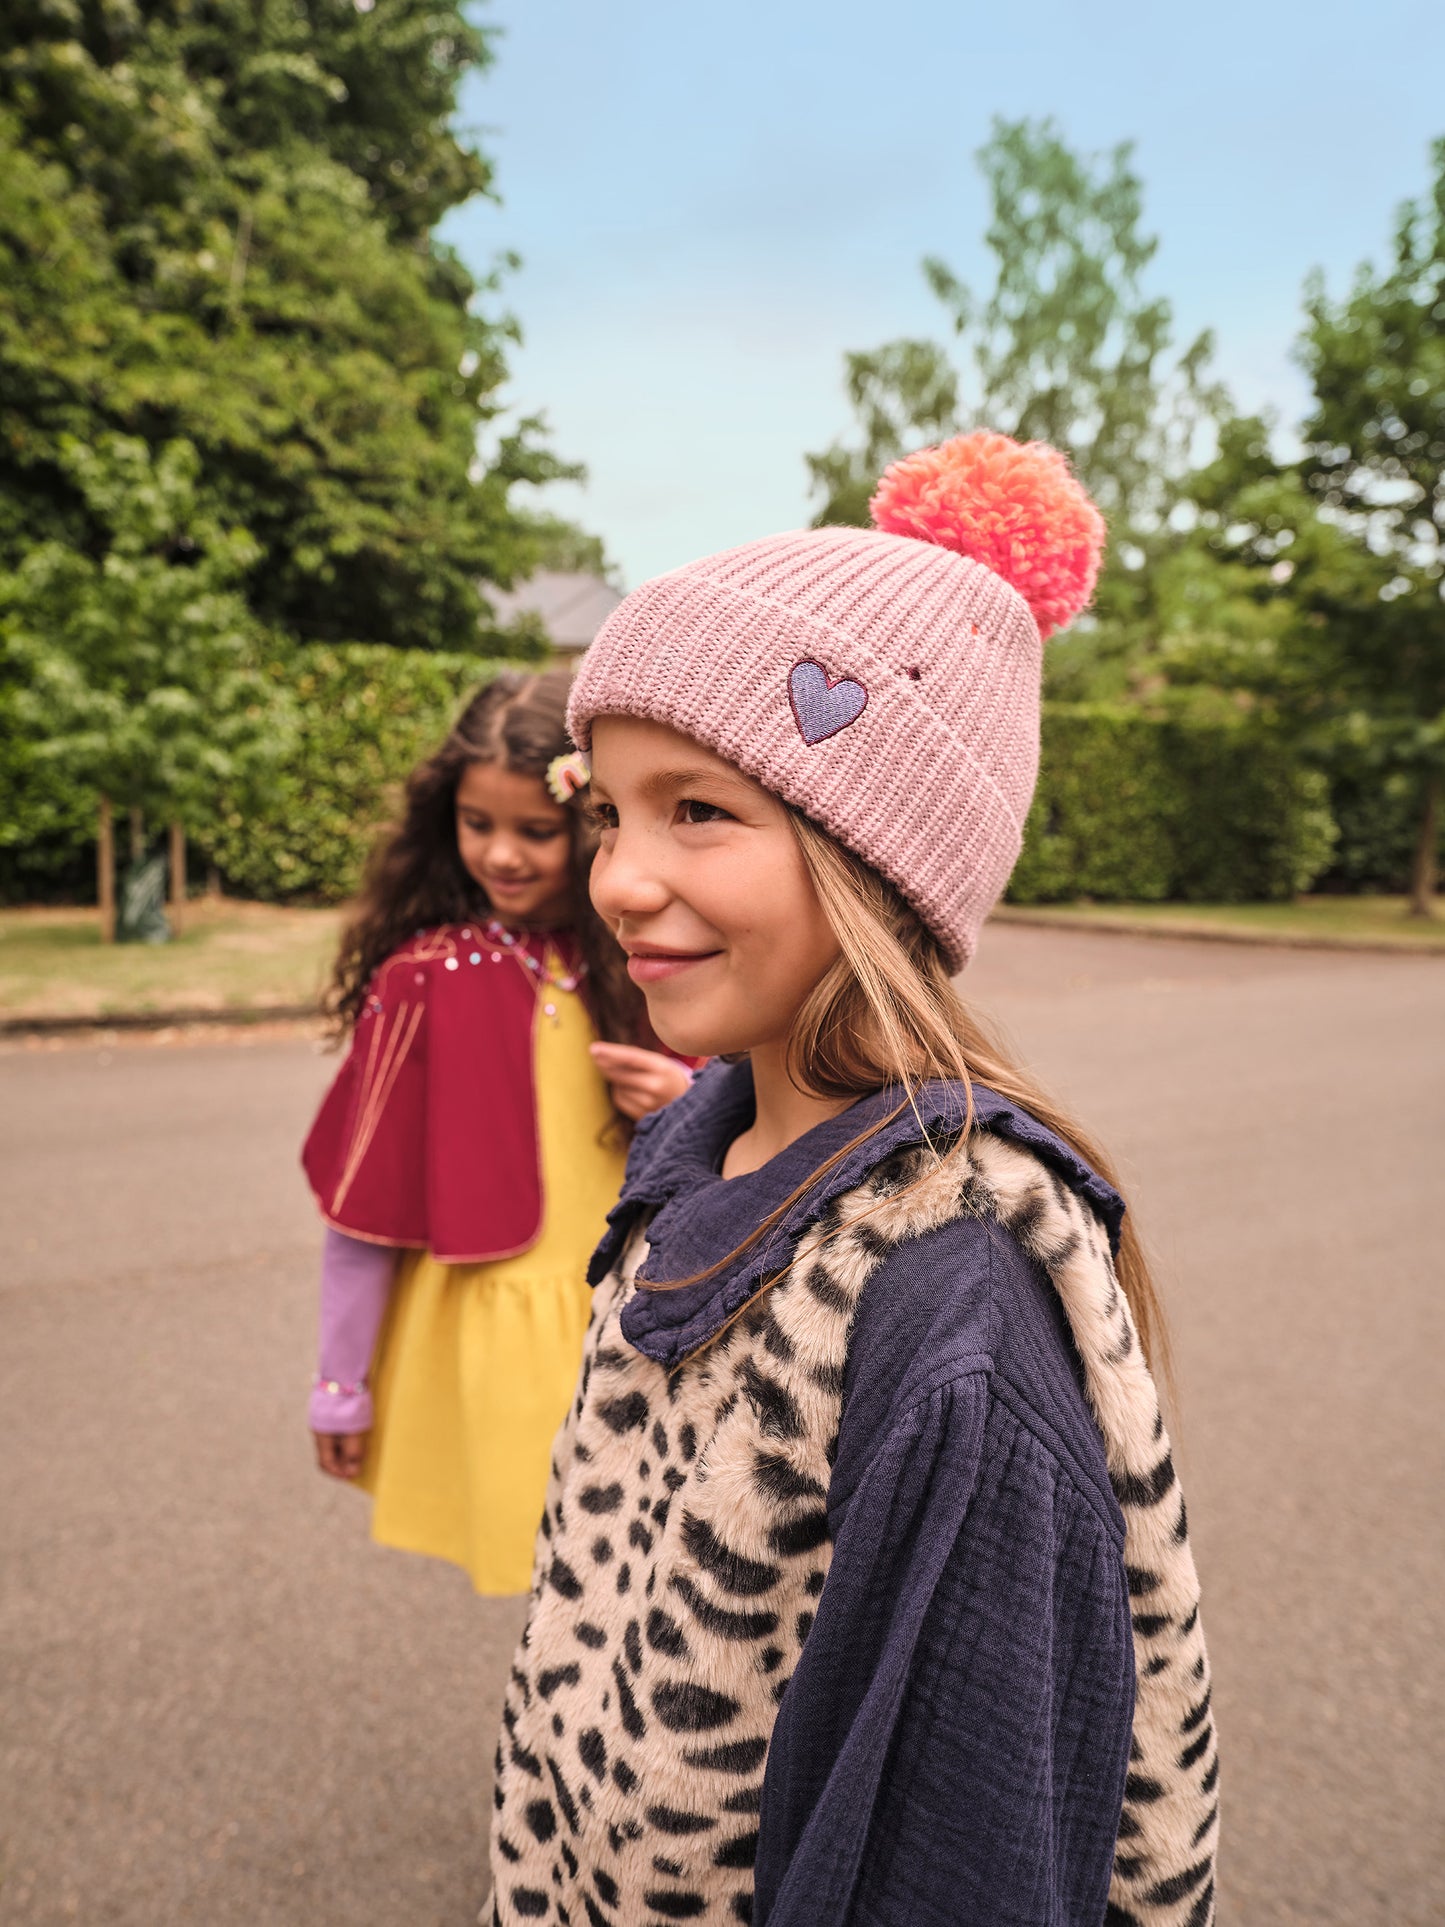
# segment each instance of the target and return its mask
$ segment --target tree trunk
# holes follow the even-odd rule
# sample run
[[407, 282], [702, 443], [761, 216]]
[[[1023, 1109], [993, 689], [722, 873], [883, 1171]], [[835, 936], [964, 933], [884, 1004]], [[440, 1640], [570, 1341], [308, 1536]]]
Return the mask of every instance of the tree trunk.
[[1412, 868], [1411, 900], [1409, 914], [1413, 917], [1429, 917], [1433, 915], [1433, 903], [1437, 882], [1438, 817], [1441, 783], [1439, 774], [1433, 771], [1426, 775], [1423, 807]]
[[108, 795], [100, 795], [98, 810], [97, 865], [97, 888], [102, 942], [114, 943], [116, 922], [114, 834], [112, 805]]
[[184, 827], [179, 821], [173, 820], [169, 827], [169, 891], [170, 917], [173, 933], [177, 935], [181, 933], [187, 896], [186, 883], [186, 839]]
[[145, 856], [145, 841], [144, 818], [142, 810], [136, 806], [132, 806], [129, 811], [129, 847], [131, 863], [137, 863]]

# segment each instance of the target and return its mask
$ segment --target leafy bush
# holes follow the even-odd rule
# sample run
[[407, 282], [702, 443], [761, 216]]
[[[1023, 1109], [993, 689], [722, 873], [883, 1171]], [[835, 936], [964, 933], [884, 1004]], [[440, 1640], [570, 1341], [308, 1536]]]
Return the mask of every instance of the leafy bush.
[[299, 651], [293, 662], [272, 664], [268, 673], [289, 687], [294, 706], [295, 740], [264, 803], [247, 811], [222, 798], [214, 829], [201, 841], [229, 887], [238, 894], [273, 900], [339, 901], [353, 893], [377, 826], [388, 818], [399, 786], [415, 763], [441, 740], [466, 694], [508, 664], [466, 654], [436, 653], [357, 644], [312, 647]]
[[1336, 836], [1323, 777], [1302, 768], [1281, 736], [1255, 724], [1176, 718], [1160, 719], [1099, 705], [1045, 705], [1040, 779], [1026, 828], [1024, 849], [1007, 893], [1013, 902], [1032, 903], [1087, 897], [1118, 901], [1243, 901], [1287, 898], [1306, 888], [1326, 865]]

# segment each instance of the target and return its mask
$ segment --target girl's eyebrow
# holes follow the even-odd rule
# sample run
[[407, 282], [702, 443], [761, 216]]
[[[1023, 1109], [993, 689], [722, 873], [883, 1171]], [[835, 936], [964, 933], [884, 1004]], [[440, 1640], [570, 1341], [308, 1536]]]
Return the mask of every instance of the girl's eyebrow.
[[643, 794], [650, 797], [674, 795], [702, 783], [718, 784], [752, 792], [759, 787], [739, 771], [707, 765], [691, 765], [653, 771], [644, 778], [639, 786]]
[[[559, 829], [564, 826], [553, 817], [517, 818], [519, 827], [526, 829]], [[490, 812], [484, 807], [464, 804], [459, 802], [457, 806], [458, 814], [481, 817], [489, 816]]]

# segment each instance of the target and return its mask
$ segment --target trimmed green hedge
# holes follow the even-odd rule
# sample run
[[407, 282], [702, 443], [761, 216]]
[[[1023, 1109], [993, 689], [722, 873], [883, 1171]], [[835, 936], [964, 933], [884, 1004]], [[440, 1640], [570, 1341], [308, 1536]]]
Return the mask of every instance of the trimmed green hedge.
[[[1336, 834], [1323, 776], [1300, 768], [1281, 738], [1254, 724], [1155, 719], [1101, 706], [1046, 705], [1040, 783], [1009, 897], [1023, 903], [1087, 897], [1119, 901], [1237, 901], [1286, 898], [1311, 884], [1330, 863]], [[243, 810], [220, 797], [213, 826], [192, 836], [195, 860], [213, 862], [232, 891], [266, 900], [339, 901], [353, 890], [376, 828], [393, 807], [396, 788], [419, 757], [440, 740], [465, 695], [505, 664], [477, 656], [348, 645], [308, 647], [269, 671], [290, 696], [291, 728], [280, 772], [260, 809]], [[94, 873], [90, 800], [70, 795], [6, 722], [5, 691], [0, 685], [0, 901], [91, 895]], [[1354, 861], [1347, 843], [1334, 855], [1330, 875], [1357, 889], [1372, 877], [1373, 843]], [[1394, 801], [1378, 839], [1394, 854], [1404, 820], [1404, 798]]]
[[1157, 718], [1103, 706], [1051, 704], [1045, 707], [1040, 778], [1020, 860], [1008, 889], [1011, 902], [1036, 903], [1082, 897], [1125, 902], [1176, 900], [1216, 902], [1285, 899], [1308, 887], [1328, 861], [1337, 836], [1323, 776], [1300, 767], [1283, 738], [1254, 724]]
[[354, 892], [376, 829], [395, 806], [399, 786], [418, 760], [441, 742], [464, 698], [501, 668], [528, 666], [467, 655], [398, 650], [380, 644], [306, 647], [295, 665], [274, 664], [270, 673], [290, 688], [295, 714], [293, 746], [263, 807], [245, 812], [222, 800], [215, 828], [201, 840], [227, 886], [237, 894], [269, 900], [342, 901]]
[[[278, 707], [278, 726], [287, 736], [279, 772], [261, 808], [244, 809], [220, 794], [211, 824], [191, 828], [191, 875], [212, 863], [233, 893], [265, 900], [340, 901], [353, 892], [375, 830], [395, 802], [396, 789], [419, 757], [441, 740], [466, 694], [501, 668], [530, 666], [468, 654], [446, 654], [356, 644], [306, 647], [276, 658], [266, 670], [286, 699]], [[38, 756], [13, 717], [9, 690], [0, 674], [0, 902], [92, 900], [95, 884], [95, 799], [70, 788], [54, 767]], [[123, 849], [124, 821], [116, 832]], [[149, 824], [153, 838], [164, 826]]]
[[[1340, 828], [1340, 841], [1326, 870], [1317, 883], [1319, 890], [1343, 893], [1371, 892], [1404, 893], [1409, 889], [1423, 806], [1422, 778], [1406, 774], [1383, 774], [1378, 770], [1343, 761], [1331, 774], [1331, 808]], [[1442, 811], [1438, 829], [1437, 864], [1445, 874], [1445, 815]]]

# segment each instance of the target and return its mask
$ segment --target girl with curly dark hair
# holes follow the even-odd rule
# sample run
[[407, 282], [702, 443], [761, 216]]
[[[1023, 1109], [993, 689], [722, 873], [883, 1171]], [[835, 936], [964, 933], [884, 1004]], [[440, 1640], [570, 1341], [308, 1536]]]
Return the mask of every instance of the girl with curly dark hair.
[[401, 821], [379, 841], [336, 962], [328, 1007], [352, 1047], [309, 1135], [303, 1161], [327, 1226], [321, 1281], [321, 1347], [309, 1414], [320, 1468], [371, 1492], [376, 1539], [460, 1563], [483, 1593], [526, 1589], [552, 1437], [572, 1395], [590, 1301], [584, 1267], [619, 1188], [630, 1122], [682, 1092], [690, 1072], [656, 1046], [624, 957], [587, 901], [595, 838], [584, 811], [587, 770], [566, 739], [567, 670], [500, 674], [469, 702], [443, 744], [410, 775]]

